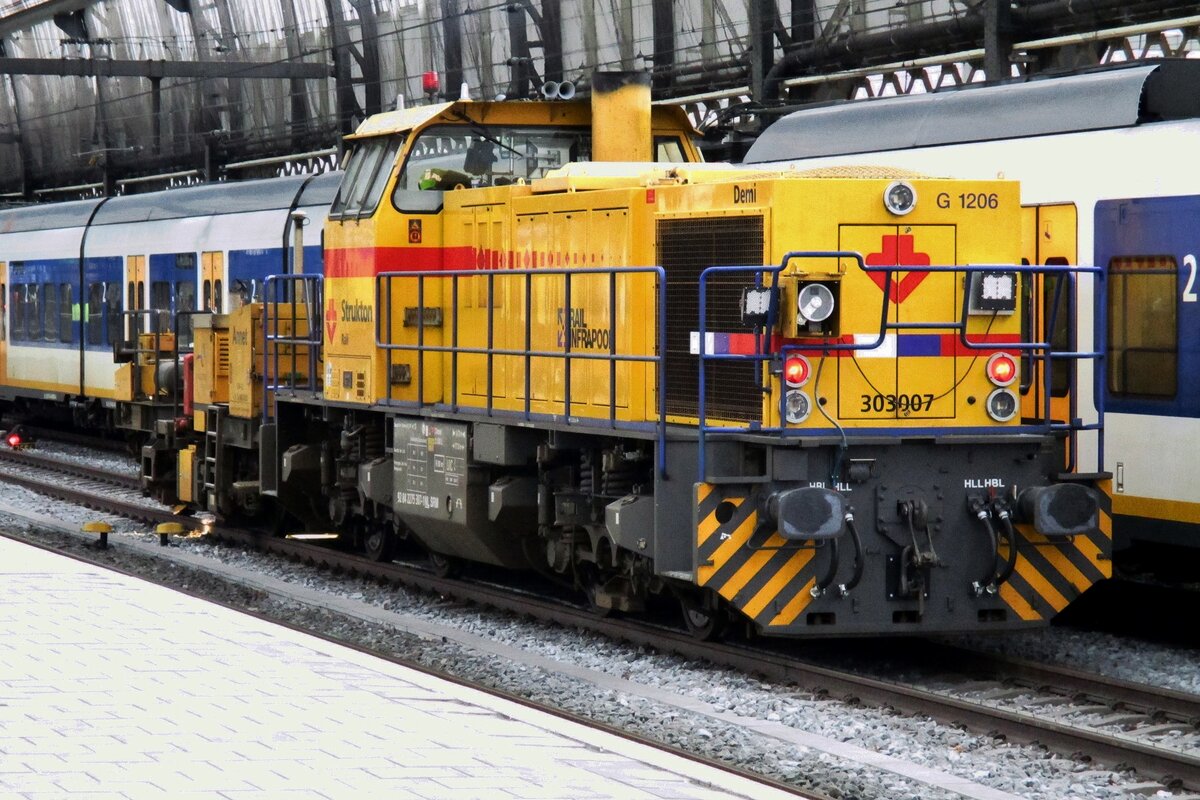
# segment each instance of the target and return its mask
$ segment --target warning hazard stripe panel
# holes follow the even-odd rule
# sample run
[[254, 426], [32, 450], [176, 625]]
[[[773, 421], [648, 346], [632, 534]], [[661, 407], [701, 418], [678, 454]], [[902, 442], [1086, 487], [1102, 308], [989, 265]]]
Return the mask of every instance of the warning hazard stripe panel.
[[1020, 618], [1028, 621], [1052, 617], [1093, 584], [1111, 576], [1111, 519], [1107, 497], [1102, 497], [1098, 533], [1076, 536], [1064, 541], [1053, 541], [1021, 526], [1017, 560], [1014, 574], [1000, 590], [1001, 597]]
[[1014, 579], [1011, 579], [1000, 587], [999, 594], [1001, 598], [1017, 615], [1022, 621], [1031, 622], [1043, 619], [1043, 614], [1029, 602], [1018, 587], [1019, 580], [1014, 574]]
[[697, 580], [702, 585], [710, 585], [719, 591], [723, 579], [715, 579], [719, 572], [729, 573], [731, 559], [737, 557], [752, 535], [758, 515], [749, 508], [750, 504], [743, 504], [734, 515], [730, 522], [719, 526], [717, 535], [710, 536], [706, 543], [707, 547], [701, 550]]
[[[815, 581], [813, 574], [814, 549], [789, 542], [773, 531], [768, 534], [756, 531], [758, 524], [757, 508], [743, 496], [725, 493], [712, 485], [696, 484], [697, 583], [713, 589], [745, 614], [763, 626], [787, 626], [795, 621], [812, 600], [810, 590]], [[735, 510], [723, 524], [717, 520], [717, 509], [723, 503], [729, 503]]]

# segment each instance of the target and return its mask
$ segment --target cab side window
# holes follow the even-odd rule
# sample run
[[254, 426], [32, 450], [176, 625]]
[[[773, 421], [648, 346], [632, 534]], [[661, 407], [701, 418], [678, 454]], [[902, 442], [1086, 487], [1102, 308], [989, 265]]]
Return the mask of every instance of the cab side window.
[[397, 154], [403, 139], [397, 136], [391, 136], [361, 140], [349, 157], [345, 175], [329, 214], [331, 218], [354, 218], [373, 214], [393, 170]]

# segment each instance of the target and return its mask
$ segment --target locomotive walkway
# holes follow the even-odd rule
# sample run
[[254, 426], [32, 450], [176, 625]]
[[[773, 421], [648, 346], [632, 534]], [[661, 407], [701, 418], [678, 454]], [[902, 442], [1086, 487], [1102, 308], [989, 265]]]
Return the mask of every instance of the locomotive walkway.
[[0, 797], [179, 798], [287, 797], [494, 798], [780, 798], [797, 796], [687, 759], [157, 586], [0, 538]]

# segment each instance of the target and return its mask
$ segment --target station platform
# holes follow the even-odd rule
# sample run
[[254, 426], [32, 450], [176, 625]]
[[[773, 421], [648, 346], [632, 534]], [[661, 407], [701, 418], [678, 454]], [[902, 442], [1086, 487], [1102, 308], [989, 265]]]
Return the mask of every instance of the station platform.
[[136, 579], [0, 537], [0, 798], [366, 798], [560, 798], [685, 799], [750, 798], [772, 800], [795, 795], [604, 732]]

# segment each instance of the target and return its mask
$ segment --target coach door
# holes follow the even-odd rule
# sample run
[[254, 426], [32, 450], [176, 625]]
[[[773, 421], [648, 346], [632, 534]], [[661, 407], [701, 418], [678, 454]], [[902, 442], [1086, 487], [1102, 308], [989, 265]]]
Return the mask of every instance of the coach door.
[[202, 308], [217, 313], [223, 313], [223, 295], [225, 284], [225, 270], [223, 253], [219, 251], [202, 252], [201, 261], [201, 276]]
[[[1076, 310], [1076, 294], [1066, 282], [1059, 291], [1059, 281], [1068, 281], [1067, 276], [1035, 275], [1023, 283], [1023, 302], [1026, 323], [1025, 340], [1049, 341], [1056, 352], [1076, 349], [1076, 342], [1072, 341], [1070, 321]], [[1077, 212], [1073, 203], [1023, 207], [1023, 263], [1043, 265], [1073, 265], [1077, 263]], [[1044, 361], [1034, 362], [1027, 354], [1022, 357], [1021, 379], [1022, 417], [1027, 420], [1044, 421], [1044, 396], [1048, 370]], [[1050, 397], [1050, 415], [1053, 421], [1063, 422], [1069, 419], [1071, 410], [1070, 377], [1077, 365], [1071, 361], [1058, 358], [1049, 369]]]
[[147, 290], [146, 257], [141, 255], [126, 257], [126, 287], [125, 296], [127, 313], [124, 333], [126, 341], [136, 348], [136, 337], [141, 332], [147, 330], [147, 324], [144, 312], [147, 307]]

